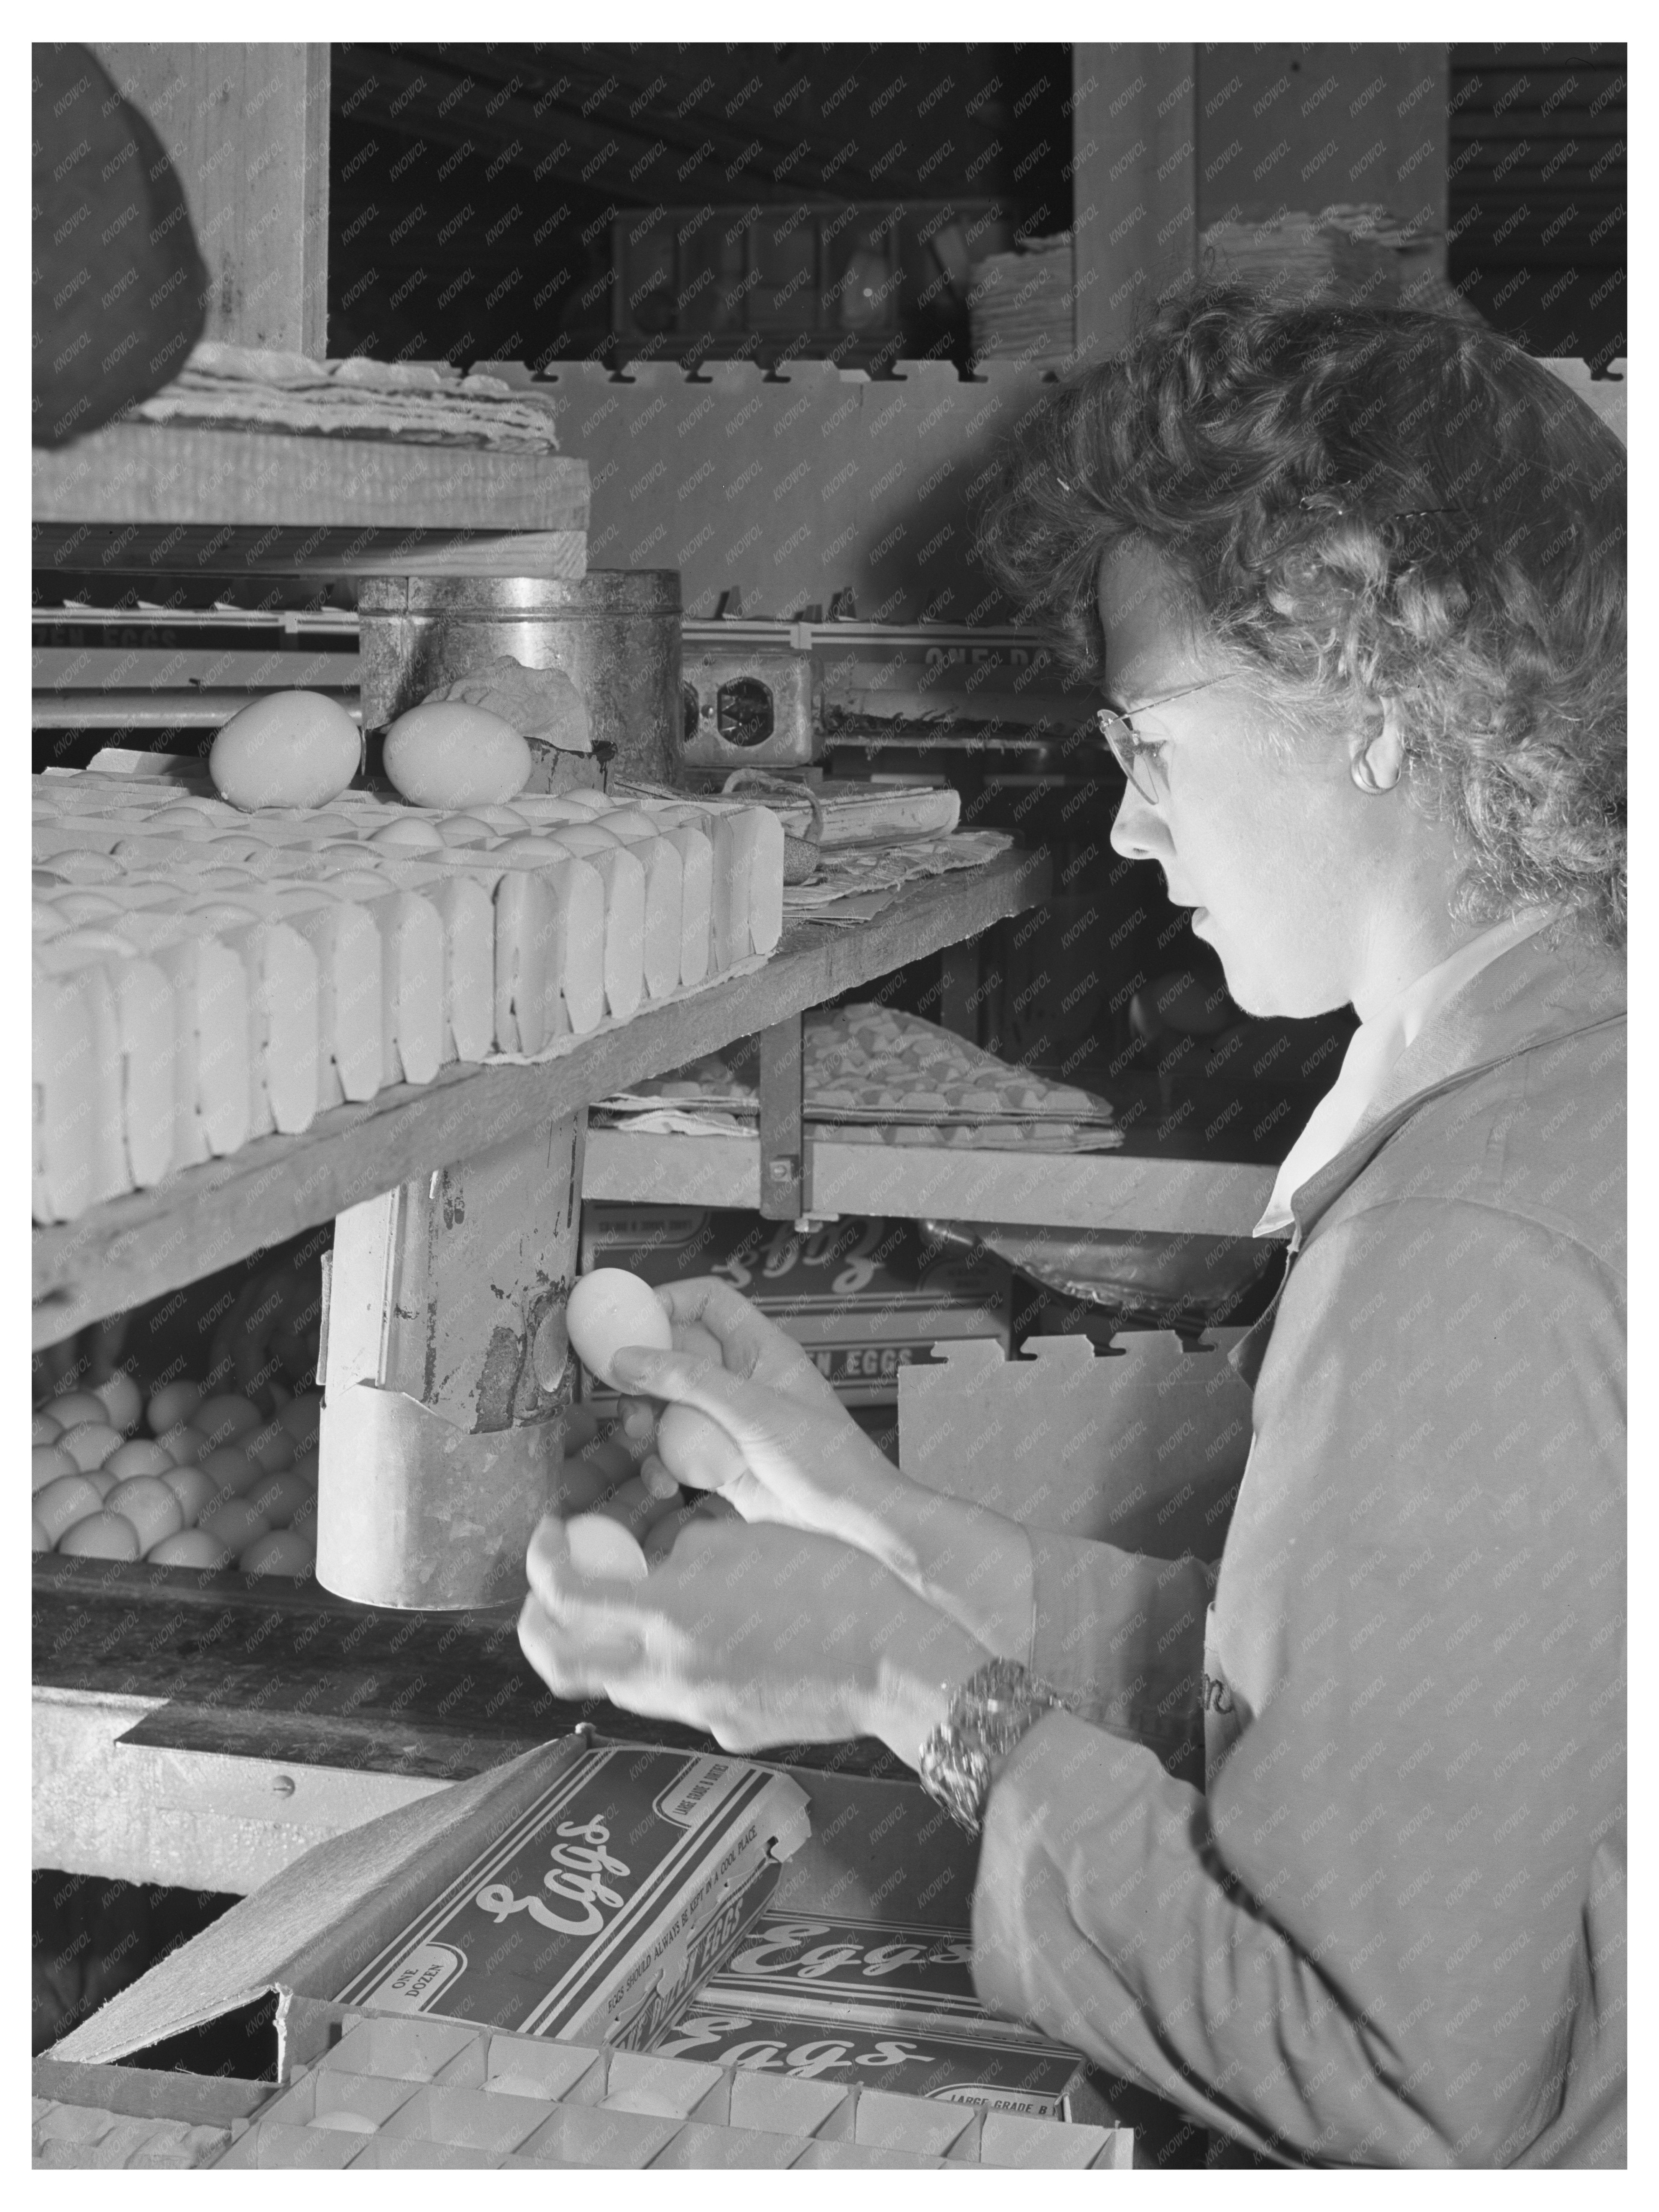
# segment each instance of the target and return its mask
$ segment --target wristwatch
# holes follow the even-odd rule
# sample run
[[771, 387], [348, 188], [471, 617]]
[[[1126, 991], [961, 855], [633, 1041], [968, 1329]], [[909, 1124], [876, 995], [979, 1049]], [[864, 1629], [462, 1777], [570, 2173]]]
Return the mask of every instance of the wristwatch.
[[918, 1775], [923, 1788], [970, 1834], [979, 1833], [991, 1784], [993, 1759], [1006, 1754], [1047, 1711], [1073, 1709], [1059, 1692], [1012, 1661], [995, 1657], [977, 1670], [954, 1693], [945, 1723], [931, 1730], [921, 1750]]

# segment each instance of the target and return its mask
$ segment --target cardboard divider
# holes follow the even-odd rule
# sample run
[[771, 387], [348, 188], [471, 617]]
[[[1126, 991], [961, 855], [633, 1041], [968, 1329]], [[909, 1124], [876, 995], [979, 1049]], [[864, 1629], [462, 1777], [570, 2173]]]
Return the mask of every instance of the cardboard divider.
[[431, 2142], [408, 2137], [378, 2136], [369, 2141], [350, 2162], [349, 2171], [405, 2169], [473, 2168], [495, 2170], [501, 2162], [501, 2154], [470, 2145]]
[[731, 2075], [730, 2119], [732, 2126], [828, 2141], [852, 2141], [854, 2135], [857, 2087], [826, 2081], [780, 2078], [760, 2071], [738, 2068]]
[[959, 2162], [977, 2163], [981, 2115], [978, 2108], [943, 2100], [920, 2099], [873, 2088], [860, 2088], [855, 2109], [854, 2142], [864, 2148], [896, 2150]]
[[475, 2037], [465, 2049], [449, 2062], [437, 2079], [441, 2085], [473, 2087], [490, 2094], [544, 2101], [599, 2104], [606, 2093], [608, 2052], [592, 2047], [501, 2034]]
[[729, 2116], [732, 2075], [717, 2065], [677, 2057], [620, 2051], [611, 2053], [604, 2108], [653, 2117], [726, 2123]]
[[583, 2105], [564, 2105], [556, 2108], [512, 2154], [512, 2164], [641, 2168], [650, 2164], [668, 2145], [683, 2124], [676, 2120], [648, 2117]]
[[351, 2164], [365, 2145], [365, 2138], [360, 2135], [274, 2122], [261, 2122], [250, 2128], [233, 2146], [215, 2170], [246, 2168], [264, 2170], [307, 2168], [342, 2169]]
[[980, 2165], [991, 2167], [1077, 2170], [1129, 2165], [1130, 2130], [1065, 2123], [1016, 2112], [988, 2112], [984, 2116], [979, 2148]]
[[794, 2162], [794, 2171], [852, 2168], [867, 2170], [917, 2169], [945, 2170], [948, 2162], [945, 2158], [902, 2150], [887, 2150], [849, 2142], [814, 2140]]
[[[262, 2129], [273, 2125], [301, 2129], [330, 2129], [341, 2132], [371, 2132], [390, 2118], [416, 2091], [410, 2081], [318, 2067], [299, 2078], [261, 2113], [257, 2124]], [[349, 2126], [353, 2118], [368, 2124], [362, 2130]]]
[[559, 2108], [551, 2103], [526, 2098], [495, 2096], [479, 2089], [434, 2085], [421, 2087], [388, 2118], [382, 2131], [386, 2138], [407, 2138], [491, 2151], [502, 2155], [520, 2147]]
[[1085, 1337], [1033, 1338], [1019, 1359], [1003, 1360], [991, 1346], [974, 1341], [939, 1346], [938, 1364], [903, 1367], [898, 1377], [899, 1466], [911, 1479], [1030, 1525], [1160, 1557], [1218, 1559], [1252, 1434], [1249, 1391], [1227, 1360], [1244, 1331], [1217, 1328], [1190, 1349], [1171, 1330], [1121, 1331], [1103, 1355]]
[[362, 2019], [324, 2054], [320, 2063], [323, 2069], [422, 2083], [448, 2077], [444, 2071], [483, 2040], [478, 2030], [441, 2020], [381, 2018]]
[[695, 2122], [687, 2123], [652, 2163], [652, 2171], [677, 2170], [790, 2168], [810, 2146], [806, 2138]]

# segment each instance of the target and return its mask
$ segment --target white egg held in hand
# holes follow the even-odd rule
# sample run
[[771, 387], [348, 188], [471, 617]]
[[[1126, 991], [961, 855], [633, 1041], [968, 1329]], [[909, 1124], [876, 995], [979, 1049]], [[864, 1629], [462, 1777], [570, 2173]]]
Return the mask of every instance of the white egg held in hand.
[[626, 1270], [602, 1268], [580, 1277], [572, 1291], [565, 1317], [568, 1338], [586, 1369], [613, 1388], [620, 1387], [610, 1370], [615, 1352], [635, 1345], [666, 1352], [673, 1349], [671, 1319], [653, 1288]]
[[325, 805], [350, 785], [360, 764], [362, 744], [356, 721], [340, 703], [315, 691], [290, 690], [274, 693], [241, 710], [222, 726], [210, 751], [209, 769], [216, 787], [225, 799], [244, 811], [266, 807], [317, 808]]
[[523, 789], [532, 773], [532, 757], [527, 742], [510, 724], [484, 709], [458, 702], [438, 702], [417, 706], [396, 719], [386, 731], [383, 755], [385, 775], [403, 798], [413, 805], [456, 811], [501, 804]]
[[649, 1565], [638, 1542], [618, 1522], [602, 1514], [583, 1514], [565, 1522], [565, 1534], [575, 1571], [586, 1577], [632, 1582], [643, 1580], [649, 1573]]

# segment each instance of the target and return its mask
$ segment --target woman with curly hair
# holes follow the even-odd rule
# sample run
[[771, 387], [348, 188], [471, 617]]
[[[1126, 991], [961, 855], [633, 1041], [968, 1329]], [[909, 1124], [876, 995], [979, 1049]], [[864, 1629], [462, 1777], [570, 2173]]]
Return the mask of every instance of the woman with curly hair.
[[656, 1446], [669, 1475], [723, 1493], [743, 1518], [691, 1523], [643, 1581], [623, 1586], [578, 1575], [556, 1520], [537, 1534], [520, 1637], [553, 1686], [696, 1723], [732, 1747], [879, 1735], [982, 1842], [972, 1920], [978, 1990], [1270, 2159], [1322, 2165], [1617, 2165], [1624, 2163], [1624, 449], [1587, 406], [1520, 350], [1484, 331], [1412, 311], [1274, 307], [1231, 289], [1169, 305], [1119, 359], [1065, 386], [1017, 440], [984, 534], [993, 566], [1103, 686], [1100, 732], [1124, 770], [1116, 850], [1159, 865], [1249, 1012], [1297, 1018], [1352, 1005], [1359, 1018], [1339, 1077], [1285, 1160], [1257, 1233], [1285, 1236], [1291, 1258], [1275, 1304], [1234, 1357], [1253, 1394], [1251, 1452], [1217, 1572], [1026, 1528], [906, 1482], [866, 1443], [797, 1349], [721, 1285], [675, 1291], [676, 1351], [619, 1358], [617, 1373], [663, 1413]]

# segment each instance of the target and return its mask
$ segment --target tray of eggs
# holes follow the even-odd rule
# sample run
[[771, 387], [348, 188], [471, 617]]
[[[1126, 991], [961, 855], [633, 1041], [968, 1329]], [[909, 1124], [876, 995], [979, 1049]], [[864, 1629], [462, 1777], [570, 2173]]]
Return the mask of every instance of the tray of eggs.
[[90, 1389], [65, 1390], [43, 1402], [33, 1413], [33, 1550], [70, 1556], [303, 1578], [313, 1571], [320, 1394], [307, 1391], [269, 1416], [243, 1395], [208, 1393], [189, 1379], [169, 1381], [146, 1399], [131, 1375], [118, 1371]]

